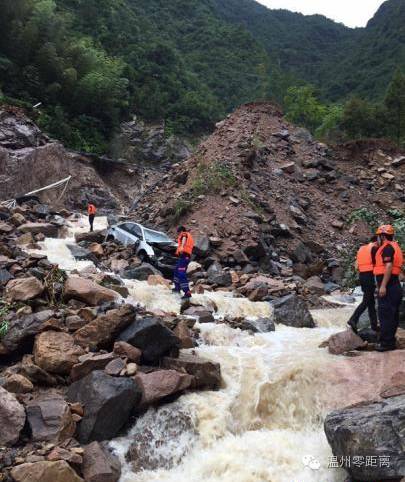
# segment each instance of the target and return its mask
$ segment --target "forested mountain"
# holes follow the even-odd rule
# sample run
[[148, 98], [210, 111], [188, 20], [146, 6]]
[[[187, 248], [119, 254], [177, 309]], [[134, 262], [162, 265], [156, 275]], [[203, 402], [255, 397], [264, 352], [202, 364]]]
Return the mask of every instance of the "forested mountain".
[[318, 15], [308, 17], [282, 10], [272, 11], [251, 0], [0, 0], [0, 91], [7, 102], [42, 103], [39, 123], [51, 133], [74, 147], [102, 151], [118, 122], [134, 112], [147, 120], [165, 120], [168, 132], [200, 133], [209, 130], [214, 122], [241, 103], [262, 98], [283, 100], [287, 88], [293, 85], [314, 84], [325, 101], [343, 100], [354, 93], [373, 99], [382, 98], [396, 67], [405, 65], [405, 0], [388, 0], [365, 29], [350, 29]]

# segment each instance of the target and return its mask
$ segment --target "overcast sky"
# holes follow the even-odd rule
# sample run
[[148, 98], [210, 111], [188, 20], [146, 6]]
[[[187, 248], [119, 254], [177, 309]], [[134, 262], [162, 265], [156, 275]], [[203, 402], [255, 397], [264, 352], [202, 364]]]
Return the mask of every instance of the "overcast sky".
[[270, 8], [277, 9], [281, 8], [306, 14], [322, 14], [336, 21], [351, 27], [361, 26], [365, 26], [383, 2], [383, 0], [256, 0]]

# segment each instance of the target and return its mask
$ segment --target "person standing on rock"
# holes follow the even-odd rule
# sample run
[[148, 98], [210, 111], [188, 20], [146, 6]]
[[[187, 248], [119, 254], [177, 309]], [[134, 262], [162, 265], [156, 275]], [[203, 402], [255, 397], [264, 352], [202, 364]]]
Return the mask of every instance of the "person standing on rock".
[[378, 324], [375, 300], [375, 292], [376, 288], [375, 281], [374, 272], [375, 257], [378, 247], [376, 242], [377, 238], [373, 237], [369, 243], [362, 245], [358, 251], [356, 259], [356, 268], [359, 273], [359, 280], [363, 295], [363, 299], [361, 303], [357, 308], [351, 317], [348, 324], [356, 334], [357, 332], [357, 327], [360, 317], [367, 308], [368, 311], [371, 327], [374, 331], [378, 331]]
[[178, 260], [176, 264], [174, 275], [174, 286], [173, 292], [180, 293], [182, 289], [184, 293], [183, 299], [187, 299], [192, 298], [187, 275], [187, 269], [190, 261], [194, 246], [194, 241], [192, 235], [184, 226], [180, 226], [177, 231], [178, 233], [178, 245], [176, 253]]
[[89, 221], [90, 227], [90, 232], [92, 232], [94, 231], [93, 226], [96, 213], [96, 208], [94, 204], [90, 203], [88, 203], [88, 207], [87, 208]]
[[375, 258], [374, 274], [377, 280], [379, 301], [378, 306], [378, 313], [381, 326], [380, 344], [377, 347], [377, 351], [383, 352], [388, 351], [395, 350], [396, 346], [396, 338], [395, 338], [399, 323], [399, 312], [403, 294], [399, 278], [403, 266], [404, 260], [402, 251], [398, 243], [393, 240], [395, 233], [393, 226], [389, 225], [384, 225], [377, 229], [378, 242], [378, 248]]

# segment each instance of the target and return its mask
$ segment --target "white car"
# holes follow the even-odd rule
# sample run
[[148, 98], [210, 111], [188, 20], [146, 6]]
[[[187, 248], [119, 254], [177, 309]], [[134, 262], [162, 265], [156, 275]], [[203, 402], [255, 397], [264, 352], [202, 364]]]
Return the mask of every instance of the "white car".
[[137, 255], [142, 261], [151, 260], [149, 261], [157, 260], [160, 256], [162, 251], [166, 253], [173, 253], [178, 245], [164, 233], [147, 228], [138, 223], [127, 221], [111, 226], [108, 230], [106, 236], [106, 241], [114, 240], [126, 246], [134, 246]]

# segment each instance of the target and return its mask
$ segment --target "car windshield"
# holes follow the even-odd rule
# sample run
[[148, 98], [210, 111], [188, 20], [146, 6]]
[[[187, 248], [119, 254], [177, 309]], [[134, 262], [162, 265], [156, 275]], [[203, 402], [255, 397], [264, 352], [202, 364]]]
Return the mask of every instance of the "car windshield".
[[154, 231], [144, 228], [145, 241], [148, 242], [167, 243], [171, 243], [172, 241], [165, 233]]

